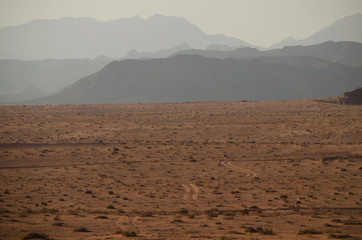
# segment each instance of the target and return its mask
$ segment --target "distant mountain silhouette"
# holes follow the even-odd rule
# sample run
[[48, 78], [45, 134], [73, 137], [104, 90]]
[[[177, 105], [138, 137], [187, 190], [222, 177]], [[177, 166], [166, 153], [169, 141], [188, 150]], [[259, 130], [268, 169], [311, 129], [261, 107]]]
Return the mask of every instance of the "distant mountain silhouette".
[[27, 60], [53, 58], [59, 59], [70, 58], [93, 58], [101, 54], [114, 58], [124, 57], [130, 50], [135, 49], [141, 52], [153, 52], [162, 49], [167, 49], [187, 42], [191, 48], [205, 48], [211, 44], [220, 44], [232, 46], [244, 46], [255, 47], [238, 39], [221, 35], [207, 35], [195, 26], [182, 17], [168, 17], [157, 14], [147, 19], [143, 19], [135, 17], [104, 22], [100, 22], [90, 18], [72, 18], [68, 17], [55, 20], [35, 20], [25, 24], [16, 26], [0, 28], [0, 59], [16, 59]]
[[16, 103], [21, 101], [25, 101], [41, 97], [46, 96], [51, 94], [53, 92], [47, 92], [41, 89], [34, 86], [30, 86], [20, 92], [10, 94], [6, 94], [0, 95], [0, 104]]
[[362, 67], [362, 43], [352, 42], [326, 42], [321, 44], [306, 46], [299, 46], [285, 47], [282, 49], [277, 49], [266, 51], [260, 51], [254, 48], [242, 48], [231, 51], [203, 50], [191, 49], [178, 52], [171, 55], [172, 56], [180, 54], [186, 55], [191, 55], [195, 54], [206, 57], [211, 57], [224, 59], [227, 58], [249, 58], [265, 56], [273, 57], [296, 56], [309, 56], [329, 61], [343, 64], [356, 67]]
[[135, 49], [130, 51], [126, 56], [125, 59], [132, 59], [151, 58], [165, 58], [176, 52], [182, 51], [188, 49], [189, 49], [189, 45], [185, 43], [182, 44], [169, 49], [163, 49], [153, 52], [139, 52], [136, 50]]
[[362, 69], [349, 67], [341, 64], [333, 63], [311, 57], [265, 57], [246, 59], [227, 59], [207, 58], [196, 55], [178, 55], [171, 58], [143, 60], [130, 60], [116, 61], [109, 64], [97, 73], [81, 79], [72, 85], [55, 94], [27, 102], [29, 104], [80, 104], [103, 103], [140, 103], [163, 102], [206, 101], [269, 100], [312, 98], [339, 96], [345, 92], [361, 85]]
[[238, 48], [242, 48], [246, 46], [232, 47], [226, 45], [216, 44], [212, 44], [210, 45], [205, 49], [207, 50], [211, 50], [226, 51], [230, 51], [234, 50]]
[[52, 59], [44, 60], [22, 61], [16, 60], [0, 60], [0, 103], [21, 101], [27, 99], [35, 98], [46, 93], [59, 91], [60, 89], [77, 81], [82, 77], [89, 75], [98, 71], [103, 67], [110, 62], [110, 59], [100, 57], [96, 60], [86, 59], [70, 59], [56, 60]]
[[341, 41], [362, 42], [362, 14], [355, 14], [338, 20], [333, 23], [310, 36], [306, 38], [301, 40], [297, 40], [290, 37], [283, 40], [282, 41], [271, 46], [272, 49], [276, 49], [281, 48], [285, 46], [292, 46], [301, 45], [305, 46], [308, 45], [312, 45], [322, 43], [328, 41]]

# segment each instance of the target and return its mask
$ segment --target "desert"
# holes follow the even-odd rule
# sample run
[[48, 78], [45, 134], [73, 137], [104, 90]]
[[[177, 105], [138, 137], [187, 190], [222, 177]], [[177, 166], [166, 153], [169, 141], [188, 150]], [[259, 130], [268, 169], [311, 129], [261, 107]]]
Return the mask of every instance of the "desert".
[[336, 98], [281, 101], [197, 102], [150, 104], [111, 104], [39, 106], [21, 105], [0, 107], [0, 239], [29, 239], [39, 234], [37, 238], [62, 239], [179, 239], [326, 239], [335, 238], [362, 239], [362, 146], [362, 105], [339, 105]]
[[166, 240], [208, 239], [213, 240], [257, 240], [362, 239], [362, 0], [287, 1], [283, 0], [204, 0], [192, 1], [170, 0], [31, 0], [0, 0], [0, 240], [119, 240], [123, 239]]

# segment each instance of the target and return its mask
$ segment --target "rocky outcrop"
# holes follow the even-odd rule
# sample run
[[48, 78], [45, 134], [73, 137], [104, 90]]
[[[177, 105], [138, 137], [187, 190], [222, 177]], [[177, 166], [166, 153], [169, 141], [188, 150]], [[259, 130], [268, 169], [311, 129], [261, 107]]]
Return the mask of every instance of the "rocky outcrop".
[[348, 92], [344, 93], [344, 96], [339, 98], [339, 103], [342, 104], [358, 105], [362, 105], [362, 88], [356, 88], [355, 90]]

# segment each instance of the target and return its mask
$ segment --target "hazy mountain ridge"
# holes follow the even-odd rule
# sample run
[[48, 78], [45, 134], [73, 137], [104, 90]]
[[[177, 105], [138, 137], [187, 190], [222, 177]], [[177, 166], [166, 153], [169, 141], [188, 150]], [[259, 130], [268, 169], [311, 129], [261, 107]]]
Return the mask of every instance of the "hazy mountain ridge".
[[310, 56], [328, 61], [344, 64], [349, 66], [358, 67], [362, 67], [362, 43], [352, 42], [333, 42], [329, 41], [321, 44], [306, 46], [299, 46], [285, 47], [281, 49], [277, 49], [265, 51], [261, 51], [254, 48], [241, 48], [230, 51], [207, 50], [191, 49], [178, 52], [171, 55], [172, 56], [180, 54], [187, 55], [191, 55], [195, 54], [206, 57], [210, 57], [223, 59], [228, 58], [249, 58], [266, 56], [264, 57], [279, 57], [302, 56]]
[[182, 17], [168, 17], [157, 14], [146, 19], [135, 17], [104, 22], [100, 22], [90, 18], [72, 18], [68, 17], [55, 20], [35, 20], [25, 24], [17, 26], [0, 28], [0, 59], [21, 59], [25, 60], [55, 58], [59, 59], [68, 58], [93, 58], [101, 54], [113, 58], [120, 58], [126, 55], [130, 50], [135, 49], [141, 52], [147, 52], [170, 48], [185, 43], [189, 44], [192, 48], [204, 48], [211, 44], [222, 44], [232, 46], [253, 46], [238, 39], [221, 35], [208, 35]]
[[295, 38], [289, 37], [285, 39], [280, 42], [273, 45], [269, 48], [276, 49], [281, 48], [285, 46], [292, 46], [301, 45], [305, 46], [308, 45], [313, 45], [321, 43], [328, 41], [341, 41], [362, 42], [362, 30], [361, 32], [362, 24], [362, 14], [354, 14], [335, 21], [335, 22], [306, 38], [301, 40], [296, 40]]
[[131, 50], [126, 56], [125, 59], [132, 59], [151, 58], [165, 58], [177, 52], [189, 49], [189, 45], [185, 43], [182, 44], [169, 49], [163, 49], [153, 52], [139, 52], [135, 49]]
[[346, 91], [353, 89], [361, 83], [362, 69], [354, 68], [310, 57], [264, 57], [245, 59], [227, 59], [207, 58], [196, 55], [179, 55], [166, 59], [132, 60], [115, 61], [109, 64], [100, 71], [90, 76], [83, 78], [65, 89], [53, 95], [27, 102], [31, 104], [75, 104], [108, 103], [137, 103], [160, 102], [211, 101], [266, 100], [273, 100], [340, 96]]
[[39, 97], [39, 93], [53, 92], [57, 91], [64, 87], [73, 83], [83, 77], [96, 72], [111, 61], [108, 59], [97, 60], [85, 59], [64, 59], [60, 60], [50, 59], [45, 60], [22, 61], [18, 60], [0, 60], [0, 102], [3, 103], [18, 101]]
[[[88, 54], [90, 48], [97, 58], [93, 59], [52, 59], [27, 61], [11, 60], [0, 60], [0, 103], [18, 102], [42, 96], [48, 92], [54, 92], [71, 84], [74, 84], [55, 94], [28, 102], [44, 104], [85, 103], [117, 103], [200, 101], [275, 100], [283, 99], [338, 96], [362, 85], [362, 43], [345, 41], [335, 42], [330, 41], [308, 46], [291, 46], [270, 50], [259, 50], [240, 40], [219, 35], [207, 35], [183, 18], [162, 16], [157, 14], [147, 19], [135, 17], [104, 22], [100, 22], [90, 18], [64, 18], [56, 20], [36, 20], [19, 26], [0, 28], [0, 41], [5, 44], [0, 45], [0, 59], [3, 52], [12, 49], [32, 57], [34, 52], [40, 57], [46, 54], [61, 56], [56, 54], [73, 54], [81, 56]], [[361, 25], [357, 20], [362, 18], [362, 14], [357, 14], [337, 21], [330, 26], [311, 36], [310, 39], [316, 39], [316, 36], [333, 36], [319, 32], [334, 33], [350, 25], [349, 32]], [[105, 56], [120, 55], [120, 51], [128, 51], [127, 58], [133, 59], [150, 58], [150, 60], [135, 61], [129, 60], [108, 64], [112, 59]], [[292, 44], [298, 40], [291, 38], [283, 42]], [[188, 49], [189, 47], [206, 48], [206, 50]], [[178, 55], [200, 55], [198, 56], [176, 56]], [[126, 46], [136, 46], [128, 50]], [[327, 91], [322, 92], [322, 84]], [[362, 33], [355, 31], [357, 37]], [[347, 33], [344, 37], [349, 38]]]

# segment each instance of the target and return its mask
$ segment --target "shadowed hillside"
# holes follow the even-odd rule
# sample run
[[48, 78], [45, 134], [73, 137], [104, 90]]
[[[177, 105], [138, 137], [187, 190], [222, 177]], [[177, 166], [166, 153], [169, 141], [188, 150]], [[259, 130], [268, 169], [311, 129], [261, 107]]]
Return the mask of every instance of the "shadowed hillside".
[[355, 90], [348, 92], [344, 93], [344, 96], [338, 99], [341, 104], [358, 105], [362, 105], [362, 88], [356, 88]]
[[174, 57], [166, 59], [136, 60], [127, 60], [111, 63], [98, 72], [79, 81], [56, 94], [28, 102], [32, 104], [73, 104], [96, 103], [137, 103], [160, 102], [209, 101], [236, 101], [244, 99], [249, 100], [273, 100], [328, 97], [341, 95], [345, 92], [358, 86], [361, 82], [362, 70], [309, 57], [266, 57], [251, 59], [225, 59], [207, 58], [195, 55], [179, 55]]

